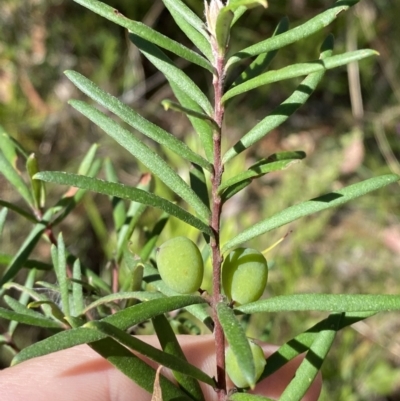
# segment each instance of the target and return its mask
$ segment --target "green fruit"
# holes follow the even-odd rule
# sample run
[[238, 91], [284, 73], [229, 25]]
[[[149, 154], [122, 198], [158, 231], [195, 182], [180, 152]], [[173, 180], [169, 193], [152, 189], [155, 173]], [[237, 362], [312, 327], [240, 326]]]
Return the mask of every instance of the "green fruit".
[[162, 279], [169, 288], [181, 294], [189, 294], [194, 292], [199, 289], [203, 278], [204, 270], [203, 260], [200, 251], [194, 242], [187, 238], [180, 236], [168, 240], [157, 249], [156, 260], [159, 272]]
[[227, 348], [225, 356], [226, 360], [226, 369], [229, 376], [235, 386], [241, 388], [254, 387], [255, 382], [256, 382], [259, 378], [263, 372], [266, 364], [264, 353], [261, 347], [249, 340], [255, 366], [255, 381], [254, 383], [249, 383], [243, 375], [242, 371], [239, 366], [236, 358], [231, 348]]
[[253, 302], [259, 299], [263, 293], [267, 283], [268, 275], [268, 266], [267, 261], [263, 255], [257, 250], [249, 248], [237, 248], [229, 253], [224, 260], [222, 271], [222, 283], [225, 294], [229, 299], [235, 301], [238, 305]]

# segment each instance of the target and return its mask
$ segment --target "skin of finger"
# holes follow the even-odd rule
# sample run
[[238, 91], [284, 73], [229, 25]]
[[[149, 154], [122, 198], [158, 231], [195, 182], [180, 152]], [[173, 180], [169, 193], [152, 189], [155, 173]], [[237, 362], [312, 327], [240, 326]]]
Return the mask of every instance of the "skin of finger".
[[[150, 401], [151, 395], [139, 387], [86, 345], [83, 345], [30, 360], [0, 372], [0, 393], [3, 399], [9, 401], [70, 401], [126, 401], [131, 400], [133, 395], [136, 401]], [[213, 335], [199, 337], [189, 336], [179, 336], [180, 343], [189, 362], [199, 367], [210, 375], [215, 377], [215, 352]], [[297, 358], [289, 363], [259, 384], [253, 392], [276, 399], [294, 375], [295, 370], [301, 362], [301, 358]], [[317, 401], [321, 387], [321, 379], [319, 376], [303, 401]], [[213, 401], [217, 399], [216, 394], [209, 386], [203, 386], [206, 401]], [[155, 346], [159, 347], [157, 338], [153, 336], [140, 336], [143, 340]], [[277, 346], [263, 345], [264, 351], [267, 357], [276, 350]]]

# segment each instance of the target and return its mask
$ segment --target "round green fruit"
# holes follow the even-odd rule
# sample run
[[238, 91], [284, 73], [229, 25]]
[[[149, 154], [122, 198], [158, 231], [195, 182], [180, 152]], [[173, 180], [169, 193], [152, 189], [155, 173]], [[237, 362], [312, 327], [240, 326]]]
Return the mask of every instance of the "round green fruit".
[[162, 279], [168, 287], [177, 292], [183, 294], [189, 294], [194, 292], [199, 289], [203, 278], [204, 270], [203, 260], [200, 252], [195, 243], [186, 237], [180, 236], [171, 239], [167, 241], [158, 248], [156, 254], [156, 260], [159, 272]]
[[264, 353], [261, 347], [253, 342], [249, 341], [251, 349], [253, 356], [255, 367], [255, 382], [250, 384], [247, 379], [244, 377], [243, 373], [238, 364], [235, 356], [231, 348], [227, 348], [225, 355], [226, 361], [226, 369], [229, 376], [232, 381], [236, 387], [243, 388], [254, 387], [256, 381], [257, 381], [263, 372], [266, 364], [266, 361]]
[[259, 299], [263, 293], [267, 283], [268, 275], [268, 266], [267, 261], [261, 252], [257, 250], [249, 248], [237, 248], [229, 253], [224, 260], [222, 271], [222, 283], [225, 294], [229, 299], [234, 301], [239, 305], [253, 302]]

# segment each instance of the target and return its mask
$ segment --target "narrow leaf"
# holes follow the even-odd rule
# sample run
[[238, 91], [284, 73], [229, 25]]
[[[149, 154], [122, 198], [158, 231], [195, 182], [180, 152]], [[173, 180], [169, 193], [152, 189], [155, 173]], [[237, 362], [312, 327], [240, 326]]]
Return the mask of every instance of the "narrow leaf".
[[123, 128], [110, 118], [93, 107], [81, 101], [70, 101], [71, 105], [97, 125], [146, 166], [153, 174], [161, 179], [171, 190], [177, 194], [196, 210], [200, 217], [207, 221], [209, 217], [210, 212], [201, 201], [179, 175], [157, 154], [141, 141], [134, 137], [132, 133]]
[[93, 321], [84, 325], [83, 327], [97, 330], [109, 337], [113, 338], [120, 343], [132, 350], [138, 352], [142, 355], [147, 357], [156, 362], [168, 368], [193, 377], [214, 387], [215, 384], [212, 378], [199, 369], [185, 361], [162, 351], [148, 344], [136, 337], [134, 337], [122, 330], [106, 322], [97, 322]]
[[43, 183], [37, 180], [34, 180], [33, 177], [39, 170], [38, 162], [33, 152], [28, 158], [26, 162], [26, 168], [31, 182], [32, 194], [33, 199], [35, 208], [38, 209], [43, 208], [45, 203], [45, 189]]
[[[115, 230], [118, 233], [121, 228], [126, 220], [126, 210], [124, 201], [122, 199], [115, 197], [111, 197], [112, 206], [113, 212], [113, 218]], [[114, 166], [109, 158], [107, 158], [104, 163], [106, 180], [112, 182], [119, 182], [119, 180]]]
[[116, 9], [96, 0], [73, 0], [76, 2], [98, 14], [111, 21], [127, 29], [131, 32], [149, 41], [160, 47], [165, 49], [179, 56], [212, 72], [213, 69], [210, 63], [203, 57], [177, 42], [165, 36], [144, 24], [140, 22], [134, 21], [129, 19], [123, 15]]
[[[231, 148], [227, 151], [223, 157], [223, 163], [227, 162], [238, 154], [247, 149], [285, 121], [302, 105], [307, 101], [321, 80], [325, 72], [325, 71], [309, 74], [299, 85], [290, 97], [289, 97], [267, 116], [246, 134]], [[328, 35], [321, 47], [320, 59], [323, 60], [331, 56], [333, 47], [333, 35]]]
[[273, 154], [267, 158], [262, 159], [250, 167], [245, 171], [226, 181], [222, 183], [218, 189], [219, 193], [233, 185], [240, 183], [242, 181], [250, 179], [250, 183], [254, 178], [260, 177], [270, 172], [282, 170], [286, 168], [304, 158], [305, 158], [306, 154], [301, 151], [296, 151], [294, 152], [282, 152]]
[[203, 92], [199, 88], [180, 68], [176, 67], [170, 58], [161, 50], [158, 47], [134, 34], [130, 33], [129, 37], [133, 44], [135, 44], [144, 55], [159, 71], [163, 73], [169, 82], [175, 84], [183, 91], [197, 104], [198, 104], [207, 115], [212, 116], [213, 114], [213, 109], [209, 101]]
[[96, 153], [98, 148], [98, 144], [93, 144], [89, 149], [85, 155], [82, 161], [79, 166], [78, 170], [78, 174], [83, 175], [88, 175], [89, 172], [95, 160]]
[[82, 278], [82, 274], [81, 269], [80, 260], [76, 259], [73, 265], [72, 274], [73, 279], [72, 284], [72, 297], [74, 309], [74, 316], [78, 316], [82, 314], [84, 307], [83, 286], [81, 282]]
[[[151, 300], [144, 303], [138, 304], [120, 311], [101, 320], [111, 324], [122, 330], [125, 330], [158, 315], [182, 308], [187, 306], [206, 302], [202, 297], [190, 295], [180, 295], [180, 296]], [[93, 330], [86, 328], [81, 327], [62, 332], [41, 341], [23, 349], [13, 360], [13, 365], [34, 357], [44, 355], [81, 344], [87, 343], [103, 339], [105, 335]]]
[[217, 306], [217, 313], [226, 338], [233, 353], [236, 358], [237, 362], [242, 374], [245, 378], [251, 388], [253, 388], [256, 382], [254, 361], [250, 345], [243, 328], [235, 316], [233, 310], [223, 302], [219, 302]]
[[133, 291], [129, 292], [120, 292], [107, 295], [98, 299], [87, 306], [83, 311], [84, 314], [91, 310], [91, 309], [96, 308], [102, 305], [120, 301], [125, 300], [136, 299], [142, 301], [148, 301], [154, 299], [159, 299], [164, 297], [163, 295], [157, 292], [137, 291]]
[[[213, 130], [211, 125], [206, 121], [190, 115], [189, 113], [187, 116], [192, 125], [199, 137], [206, 156], [207, 160], [212, 163], [213, 161]], [[183, 107], [194, 111], [200, 113], [204, 113], [200, 106], [177, 85], [171, 82], [170, 81], [170, 85], [175, 95]]]
[[7, 159], [0, 149], [0, 172], [6, 179], [18, 192], [26, 202], [29, 206], [33, 207], [34, 202], [30, 191], [28, 187], [18, 172]]
[[[123, 254], [127, 250], [127, 245], [130, 239], [134, 229], [140, 218], [146, 209], [146, 205], [142, 203], [136, 202], [131, 202], [128, 210], [126, 214], [126, 218], [117, 235], [117, 261], [120, 262]], [[137, 189], [143, 191], [148, 192], [151, 187], [152, 179], [151, 174], [147, 173], [143, 174], [137, 186]]]
[[178, 206], [166, 200], [151, 193], [121, 184], [108, 182], [98, 179], [61, 172], [41, 172], [35, 177], [41, 180], [85, 189], [111, 196], [115, 196], [120, 198], [127, 199], [160, 209], [194, 227], [207, 234], [212, 235], [210, 227], [197, 218]]
[[199, 165], [193, 164], [190, 173], [190, 186], [203, 202], [207, 207], [210, 207], [210, 201], [208, 192], [206, 176], [203, 170]]
[[327, 58], [323, 60], [318, 60], [307, 63], [300, 63], [288, 66], [278, 70], [272, 70], [260, 75], [257, 77], [249, 80], [227, 91], [222, 98], [222, 103], [233, 97], [264, 85], [288, 79], [302, 76], [313, 73], [327, 70], [369, 57], [379, 54], [375, 50], [365, 49], [345, 53]]
[[82, 75], [74, 71], [64, 71], [65, 75], [84, 93], [120, 118], [125, 122], [135, 129], [189, 161], [197, 163], [210, 171], [211, 165], [206, 160], [191, 150], [185, 143], [178, 139], [173, 135], [147, 120], [131, 108], [123, 103], [117, 98], [109, 94], [101, 89], [91, 81]]
[[0, 212], [0, 238], [1, 236], [2, 235], [6, 219], [8, 211], [8, 208], [4, 207]]
[[55, 271], [60, 291], [63, 312], [65, 317], [70, 317], [71, 315], [70, 311], [69, 296], [69, 282], [67, 276], [66, 253], [65, 244], [63, 238], [62, 232], [60, 232], [58, 236], [57, 243], [57, 262]]
[[363, 181], [349, 186], [335, 192], [330, 193], [290, 207], [262, 221], [247, 229], [226, 243], [222, 249], [223, 253], [253, 238], [305, 216], [330, 208], [339, 206], [349, 201], [372, 191], [383, 187], [399, 180], [399, 176], [392, 174], [388, 174]]
[[224, 6], [220, 11], [217, 18], [215, 30], [216, 38], [218, 49], [220, 56], [224, 56], [228, 45], [230, 34], [231, 25], [234, 18], [234, 13], [229, 6]]
[[288, 32], [272, 37], [242, 50], [231, 57], [228, 61], [226, 66], [226, 70], [239, 61], [245, 58], [251, 57], [278, 49], [307, 37], [329, 25], [336, 19], [339, 14], [356, 4], [360, 0], [351, 0], [345, 1], [341, 0], [337, 0], [333, 6], [301, 25], [288, 31]]
[[32, 214], [28, 212], [14, 204], [12, 204], [3, 200], [0, 199], [0, 206], [2, 206], [7, 209], [11, 210], [22, 216], [28, 220], [34, 223], [37, 223], [37, 221], [36, 217]]
[[[284, 344], [267, 359], [267, 364], [262, 375], [261, 374], [260, 381], [274, 373], [288, 362], [299, 355], [308, 351], [316, 338], [321, 331], [329, 329], [331, 324], [330, 316], [329, 316], [306, 331], [301, 333]], [[359, 321], [367, 318], [375, 314], [375, 312], [356, 312], [354, 313], [344, 313], [336, 330], [340, 330], [353, 324]]]
[[206, 56], [208, 60], [212, 61], [213, 59], [209, 36], [205, 29], [203, 21], [188, 7], [180, 0], [163, 0], [163, 2], [178, 26], [201, 52]]
[[20, 313], [8, 310], [0, 307], [0, 317], [10, 321], [14, 321], [25, 324], [35, 326], [47, 328], [60, 329], [61, 327], [60, 323], [58, 323], [43, 316], [39, 317], [30, 315], [31, 314]]
[[[36, 312], [32, 311], [26, 307], [30, 297], [26, 292], [22, 292], [19, 297], [18, 302], [17, 300], [6, 295], [5, 294], [4, 299], [8, 306], [16, 312], [24, 314], [32, 314], [32, 316], [43, 317], [43, 315], [36, 316]], [[32, 288], [34, 284], [36, 278], [37, 270], [33, 268], [29, 272], [25, 280], [24, 286], [27, 288]], [[8, 327], [8, 334], [12, 337], [19, 323], [15, 321], [11, 321]]]
[[[200, 112], [184, 107], [178, 103], [172, 101], [168, 99], [164, 99], [161, 103], [166, 111], [170, 109], [176, 111], [183, 113], [189, 116], [204, 120], [210, 123], [211, 123], [214, 128], [219, 128], [214, 120], [214, 119], [207, 115], [201, 112]], [[209, 170], [209, 168], [206, 169]]]
[[53, 211], [49, 210], [45, 214], [40, 222], [37, 223], [28, 235], [23, 243], [7, 267], [0, 279], [0, 288], [7, 282], [13, 279], [17, 274], [25, 265], [27, 260], [43, 233], [46, 229], [50, 219], [53, 215]]
[[[182, 350], [175, 334], [167, 318], [163, 315], [159, 315], [152, 319], [153, 326], [163, 351], [184, 361], [187, 361], [186, 357]], [[191, 377], [173, 370], [174, 376], [178, 383], [185, 391], [189, 395], [196, 401], [205, 401], [204, 396], [198, 381]], [[214, 383], [210, 385], [214, 387]]]
[[248, 314], [263, 312], [300, 311], [318, 311], [341, 312], [362, 312], [395, 311], [400, 310], [400, 295], [380, 295], [358, 294], [296, 294], [292, 295], [278, 296], [272, 298], [264, 299], [244, 305], [238, 306], [235, 310]]
[[[92, 346], [91, 347], [124, 374], [141, 387], [151, 394], [153, 391], [153, 386], [155, 379], [155, 370], [142, 360], [136, 356], [130, 351], [111, 338], [106, 338], [89, 345]], [[177, 387], [170, 381], [163, 376], [160, 376], [160, 384], [163, 397], [163, 401], [193, 401], [188, 397], [186, 396], [182, 390]]]
[[[265, 53], [260, 54], [238, 77], [233, 83], [230, 87], [234, 87], [250, 79], [258, 76], [265, 71], [276, 55], [279, 49], [276, 50]], [[289, 21], [287, 17], [280, 20], [273, 34], [273, 36], [279, 35], [285, 32], [289, 29]]]
[[273, 401], [272, 399], [258, 395], [246, 393], [241, 393], [237, 392], [237, 393], [232, 394], [229, 398], [230, 401]]
[[342, 314], [328, 316], [329, 327], [319, 333], [297, 370], [295, 376], [280, 396], [280, 401], [301, 401], [316, 377], [330, 349], [335, 338], [338, 327], [342, 318]]
[[[68, 190], [62, 199], [52, 208], [53, 212], [57, 212], [61, 211], [54, 219], [51, 225], [55, 226], [65, 219], [70, 213], [79, 203], [82, 199], [85, 194], [86, 194], [86, 190], [81, 189], [75, 192]], [[100, 170], [102, 162], [96, 158], [90, 166], [88, 173], [81, 173], [92, 177], [96, 176]], [[84, 160], [81, 165], [78, 171], [82, 170], [85, 160]]]

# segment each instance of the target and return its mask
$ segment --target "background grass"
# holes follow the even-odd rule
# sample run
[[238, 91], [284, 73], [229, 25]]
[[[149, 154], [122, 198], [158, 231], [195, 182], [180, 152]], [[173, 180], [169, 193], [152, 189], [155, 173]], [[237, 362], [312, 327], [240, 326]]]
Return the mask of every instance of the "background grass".
[[[66, 101], [82, 96], [63, 75], [64, 69], [75, 69], [96, 82], [99, 86], [120, 98], [147, 118], [186, 140], [194, 149], [199, 145], [184, 117], [162, 109], [159, 101], [172, 96], [163, 76], [144, 60], [128, 39], [123, 29], [89, 12], [71, 1], [53, 0], [2, 0], [0, 7], [0, 124], [30, 152], [36, 152], [42, 170], [75, 171], [79, 162], [92, 143], [100, 143], [100, 156], [111, 158], [117, 167], [120, 180], [135, 185], [144, 169], [92, 124], [69, 107]], [[321, 33], [281, 50], [271, 66], [275, 69], [293, 63], [317, 58], [319, 46], [328, 32], [335, 33], [337, 51], [368, 47], [379, 50], [380, 58], [364, 60], [355, 71], [343, 68], [328, 72], [308, 103], [286, 123], [271, 133], [258, 146], [231, 162], [226, 174], [227, 179], [259, 158], [281, 150], [305, 150], [308, 156], [305, 161], [277, 174], [270, 174], [250, 186], [247, 191], [227, 203], [223, 218], [223, 240], [229, 239], [244, 227], [287, 206], [353, 182], [391, 171], [399, 174], [400, 136], [400, 49], [398, 45], [400, 2], [393, 0], [375, 2], [362, 0], [360, 4]], [[329, 211], [300, 221], [261, 237], [249, 245], [262, 250], [290, 231], [285, 241], [270, 253], [270, 276], [266, 296], [298, 292], [359, 293], [398, 293], [400, 278], [400, 218], [399, 186], [393, 185], [349, 204], [339, 210]], [[400, 400], [400, 346], [398, 314], [381, 314], [340, 333], [323, 369], [324, 388], [321, 400]], [[87, 195], [84, 201], [61, 225], [68, 248], [94, 270], [104, 271], [109, 250], [106, 239], [111, 225], [111, 209], [103, 196]], [[296, 25], [328, 7], [334, 1], [314, 0], [271, 1], [268, 10], [250, 12], [238, 23], [232, 34], [233, 51], [244, 47], [270, 36], [280, 18], [287, 14], [292, 24]], [[297, 82], [292, 80], [250, 92], [233, 100], [227, 108], [225, 149], [291, 93]], [[248, 335], [281, 344], [320, 319], [322, 314], [293, 314], [253, 315], [247, 324]], [[177, 28], [160, 1], [129, 0], [109, 0], [108, 3], [130, 18], [140, 20], [181, 42], [190, 44]], [[2, 239], [1, 250], [13, 254], [23, 240], [29, 224], [10, 212]], [[172, 220], [165, 230], [163, 239], [183, 234], [196, 238], [197, 233]], [[210, 87], [209, 77], [179, 60], [178, 64], [206, 90]], [[0, 175], [1, 198], [16, 203], [21, 201]], [[37, 339], [41, 333], [25, 328], [18, 333], [21, 346]], [[49, 262], [49, 246], [43, 240], [35, 251], [35, 258]], [[147, 212], [141, 219], [141, 227], [151, 226], [155, 217], [154, 212]], [[140, 249], [141, 233], [137, 229], [132, 239], [133, 248]], [[186, 0], [200, 15], [203, 2], [199, 0]], [[62, 189], [49, 185], [49, 203]], [[178, 170], [183, 168], [172, 154], [164, 155]], [[156, 191], [167, 196], [167, 190], [157, 182]], [[8, 356], [0, 353], [2, 366], [8, 363]]]

